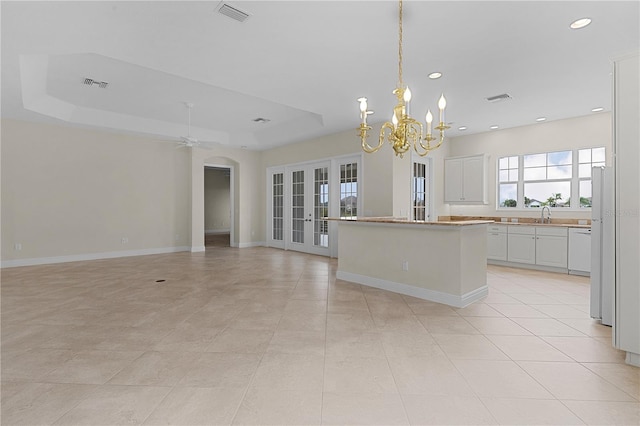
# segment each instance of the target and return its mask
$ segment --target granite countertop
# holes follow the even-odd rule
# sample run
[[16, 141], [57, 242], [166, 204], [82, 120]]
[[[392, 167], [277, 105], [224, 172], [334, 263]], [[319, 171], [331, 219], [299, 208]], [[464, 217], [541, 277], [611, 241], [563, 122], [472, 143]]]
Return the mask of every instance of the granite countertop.
[[451, 221], [456, 221], [460, 220], [464, 221], [471, 220], [492, 220], [498, 225], [536, 226], [553, 227], [561, 227], [591, 229], [590, 219], [586, 224], [580, 224], [579, 221], [583, 221], [586, 219], [552, 219], [550, 223], [539, 223], [540, 218], [522, 217], [518, 217], [518, 222], [511, 222], [512, 217], [508, 217], [506, 222], [499, 217], [466, 216], [439, 216], [438, 220]]
[[394, 224], [413, 225], [426, 225], [449, 226], [464, 226], [484, 224], [492, 224], [510, 226], [531, 226], [554, 227], [560, 227], [590, 229], [591, 224], [563, 223], [558, 222], [554, 223], [520, 222], [504, 222], [490, 218], [474, 218], [449, 220], [427, 221], [415, 221], [400, 217], [361, 217], [354, 219], [328, 217], [327, 220], [347, 222], [378, 223]]
[[590, 229], [592, 225], [584, 225], [572, 223], [540, 223], [532, 222], [534, 223], [518, 222], [506, 222], [494, 221], [494, 223], [498, 225], [519, 226], [530, 226], [553, 227], [558, 227], [579, 228]]
[[487, 224], [495, 223], [493, 220], [467, 220], [445, 221], [419, 221], [409, 220], [405, 218], [385, 217], [360, 217], [356, 219], [328, 218], [326, 219], [331, 220], [349, 222], [376, 223], [398, 224], [405, 225], [425, 225], [448, 226], [465, 226]]

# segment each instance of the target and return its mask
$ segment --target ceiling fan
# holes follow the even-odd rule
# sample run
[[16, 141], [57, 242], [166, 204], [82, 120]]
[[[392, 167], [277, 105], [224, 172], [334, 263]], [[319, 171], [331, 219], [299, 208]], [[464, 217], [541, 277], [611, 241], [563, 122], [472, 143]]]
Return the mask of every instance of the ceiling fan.
[[210, 149], [215, 142], [201, 141], [196, 138], [191, 136], [191, 111], [194, 106], [194, 104], [190, 102], [184, 102], [187, 109], [188, 115], [188, 130], [186, 136], [181, 136], [179, 141], [180, 147], [189, 147], [187, 148], [200, 147]]

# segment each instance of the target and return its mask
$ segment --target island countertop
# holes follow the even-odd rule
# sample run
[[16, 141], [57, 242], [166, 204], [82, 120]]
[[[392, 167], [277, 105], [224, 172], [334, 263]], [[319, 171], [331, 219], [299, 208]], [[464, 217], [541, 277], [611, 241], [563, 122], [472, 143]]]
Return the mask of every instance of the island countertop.
[[330, 220], [345, 222], [349, 222], [377, 223], [395, 224], [408, 225], [425, 225], [448, 226], [457, 226], [455, 227], [494, 223], [494, 220], [473, 220], [451, 221], [429, 221], [409, 220], [405, 218], [385, 217], [360, 217], [356, 219], [336, 218], [326, 218]]

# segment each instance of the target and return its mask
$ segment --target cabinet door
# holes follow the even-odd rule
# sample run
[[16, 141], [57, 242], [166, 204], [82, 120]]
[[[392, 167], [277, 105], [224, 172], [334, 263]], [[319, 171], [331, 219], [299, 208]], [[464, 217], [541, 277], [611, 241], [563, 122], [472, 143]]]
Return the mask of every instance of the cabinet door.
[[535, 235], [509, 234], [508, 237], [508, 261], [529, 264], [535, 264], [536, 244]]
[[545, 236], [536, 236], [536, 265], [559, 267], [562, 268], [567, 268], [567, 238], [562, 236]]
[[445, 171], [444, 182], [444, 202], [458, 202], [463, 201], [463, 159], [445, 159], [444, 164]]
[[487, 238], [487, 255], [488, 259], [496, 260], [507, 261], [507, 233], [489, 232]]
[[466, 202], [484, 202], [484, 157], [472, 157], [464, 160], [463, 173], [463, 189], [462, 200]]

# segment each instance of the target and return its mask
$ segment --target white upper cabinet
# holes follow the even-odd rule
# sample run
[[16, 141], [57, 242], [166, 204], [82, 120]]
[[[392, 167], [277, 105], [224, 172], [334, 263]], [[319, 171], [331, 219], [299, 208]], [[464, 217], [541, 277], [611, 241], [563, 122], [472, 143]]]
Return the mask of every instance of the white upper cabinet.
[[444, 160], [444, 200], [446, 203], [469, 204], [487, 204], [487, 157], [483, 155], [448, 158]]

